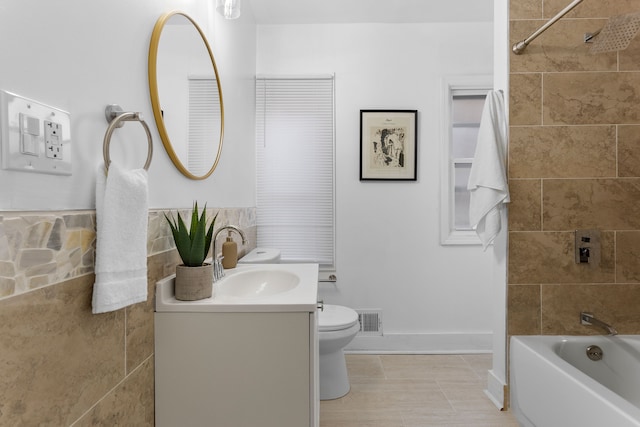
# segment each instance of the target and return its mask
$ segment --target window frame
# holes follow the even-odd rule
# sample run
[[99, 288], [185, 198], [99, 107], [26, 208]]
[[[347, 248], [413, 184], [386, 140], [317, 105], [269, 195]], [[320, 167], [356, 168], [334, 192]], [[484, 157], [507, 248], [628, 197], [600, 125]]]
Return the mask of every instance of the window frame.
[[474, 230], [462, 230], [456, 229], [455, 220], [456, 209], [455, 202], [455, 167], [456, 163], [472, 164], [474, 158], [458, 159], [453, 158], [453, 97], [456, 92], [462, 92], [469, 95], [483, 95], [493, 89], [493, 79], [491, 75], [468, 75], [464, 76], [446, 76], [442, 82], [442, 99], [441, 103], [442, 119], [441, 139], [440, 148], [441, 153], [440, 170], [440, 181], [441, 185], [440, 194], [440, 245], [481, 245], [481, 241]]

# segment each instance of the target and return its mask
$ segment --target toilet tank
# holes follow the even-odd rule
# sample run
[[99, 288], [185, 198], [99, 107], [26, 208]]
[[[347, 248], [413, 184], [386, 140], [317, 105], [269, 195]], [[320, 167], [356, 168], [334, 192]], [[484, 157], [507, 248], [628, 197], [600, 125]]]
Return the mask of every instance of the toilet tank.
[[280, 262], [280, 250], [271, 248], [255, 248], [240, 259], [238, 260], [238, 264], [274, 264]]

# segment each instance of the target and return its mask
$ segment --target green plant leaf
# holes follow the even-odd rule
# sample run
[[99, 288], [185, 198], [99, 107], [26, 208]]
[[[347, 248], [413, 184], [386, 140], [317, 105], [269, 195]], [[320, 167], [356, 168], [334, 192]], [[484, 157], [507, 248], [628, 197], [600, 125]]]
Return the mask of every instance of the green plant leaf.
[[179, 213], [178, 215], [178, 234], [176, 240], [175, 238], [176, 247], [182, 260], [184, 264], [188, 266], [192, 266], [191, 247], [191, 237], [189, 233], [185, 223]]
[[201, 266], [206, 258], [208, 254], [213, 235], [213, 227], [217, 213], [207, 231], [206, 224], [206, 204], [200, 216], [197, 203], [196, 201], [192, 211], [189, 229], [178, 212], [177, 222], [165, 213], [165, 217], [169, 223], [177, 250], [185, 266]]
[[[204, 250], [205, 252], [205, 259], [208, 254], [209, 250], [211, 246], [214, 230], [214, 225], [218, 215], [218, 213], [216, 213], [208, 229], [206, 237]], [[215, 257], [215, 254], [212, 255]]]

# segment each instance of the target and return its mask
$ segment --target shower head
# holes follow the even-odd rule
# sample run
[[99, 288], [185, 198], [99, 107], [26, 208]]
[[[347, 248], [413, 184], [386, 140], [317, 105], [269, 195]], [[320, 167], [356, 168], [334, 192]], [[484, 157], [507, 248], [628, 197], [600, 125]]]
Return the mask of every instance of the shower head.
[[631, 41], [637, 34], [640, 29], [640, 12], [637, 12], [611, 17], [605, 26], [597, 33], [584, 38], [588, 41], [593, 40], [593, 44], [590, 50], [592, 54], [617, 51], [626, 49]]

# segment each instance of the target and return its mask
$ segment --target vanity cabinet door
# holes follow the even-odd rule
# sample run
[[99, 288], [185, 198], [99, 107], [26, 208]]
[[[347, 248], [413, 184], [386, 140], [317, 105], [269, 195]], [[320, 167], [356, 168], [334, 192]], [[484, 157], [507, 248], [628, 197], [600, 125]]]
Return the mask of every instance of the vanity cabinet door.
[[311, 327], [314, 322], [313, 314], [306, 312], [287, 312], [281, 313], [155, 313], [156, 343], [156, 426], [226, 426], [297, 427], [314, 424], [315, 401], [314, 366]]

